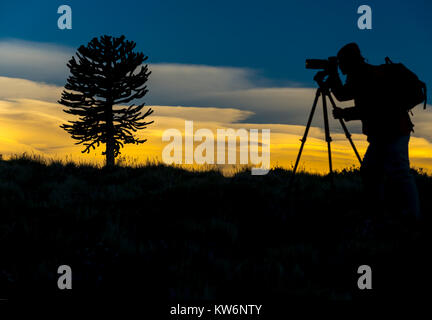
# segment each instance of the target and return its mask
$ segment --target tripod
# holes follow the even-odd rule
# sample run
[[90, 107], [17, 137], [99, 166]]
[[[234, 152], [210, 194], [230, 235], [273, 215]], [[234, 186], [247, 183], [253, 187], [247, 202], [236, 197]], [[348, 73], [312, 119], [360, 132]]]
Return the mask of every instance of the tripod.
[[[332, 140], [330, 134], [328, 118], [328, 114], [326, 97], [328, 98], [333, 108], [333, 109], [337, 107], [331, 95], [328, 87], [326, 81], [324, 81], [324, 77], [327, 75], [325, 71], [320, 71], [315, 75], [314, 80], [318, 83], [318, 87], [306, 127], [303, 137], [300, 141], [302, 142], [300, 148], [293, 171], [291, 176], [290, 187], [292, 184], [301, 156], [307, 137], [315, 111], [320, 95], [322, 98], [323, 112], [324, 120], [325, 138], [327, 145], [328, 153], [329, 169], [329, 173], [332, 183], [333, 181], [333, 173], [331, 151], [331, 142]], [[342, 118], [338, 118], [339, 121], [344, 131], [346, 137], [349, 141], [360, 164], [362, 163], [360, 156], [351, 138], [351, 135], [348, 130]]]

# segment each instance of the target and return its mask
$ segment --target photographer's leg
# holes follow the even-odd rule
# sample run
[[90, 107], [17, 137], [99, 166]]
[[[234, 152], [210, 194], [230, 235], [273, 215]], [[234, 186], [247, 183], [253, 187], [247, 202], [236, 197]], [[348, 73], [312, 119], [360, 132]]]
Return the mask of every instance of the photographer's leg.
[[361, 173], [363, 185], [364, 203], [366, 207], [363, 213], [364, 221], [364, 225], [362, 228], [364, 235], [378, 235], [385, 219], [384, 218], [386, 210], [384, 192], [384, 178], [382, 166], [382, 159], [379, 146], [375, 143], [371, 142], [369, 146], [362, 162]]
[[386, 172], [389, 178], [389, 181], [394, 190], [395, 194], [392, 198], [394, 202], [395, 207], [399, 213], [408, 218], [420, 218], [420, 206], [417, 187], [413, 176], [410, 171], [409, 156], [408, 150], [410, 136], [408, 135], [396, 139], [389, 144], [386, 156]]
[[381, 149], [379, 144], [375, 142], [371, 142], [369, 145], [361, 165], [361, 174], [363, 183], [365, 198], [371, 212], [375, 218], [384, 214], [385, 206], [383, 164], [383, 159]]
[[394, 259], [399, 263], [402, 261], [401, 267], [411, 276], [401, 278], [398, 285], [400, 293], [405, 294], [408, 292], [415, 294], [415, 290], [424, 282], [424, 276], [428, 273], [422, 268], [425, 264], [424, 251], [422, 248], [422, 238], [418, 238], [421, 224], [419, 224], [417, 219], [420, 218], [420, 207], [417, 187], [413, 176], [410, 171], [409, 156], [408, 149], [410, 136], [408, 135], [396, 139], [389, 144], [386, 161], [386, 168], [392, 190], [392, 199], [394, 207], [390, 221], [394, 222], [391, 229], [391, 234], [398, 244], [396, 251], [397, 255]]

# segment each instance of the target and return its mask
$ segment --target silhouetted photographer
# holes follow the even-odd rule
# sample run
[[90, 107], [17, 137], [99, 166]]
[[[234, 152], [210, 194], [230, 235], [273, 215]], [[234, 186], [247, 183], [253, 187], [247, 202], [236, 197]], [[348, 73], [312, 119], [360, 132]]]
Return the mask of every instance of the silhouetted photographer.
[[[336, 119], [342, 119], [347, 121], [358, 120], [362, 121], [362, 131], [367, 137], [369, 145], [361, 165], [361, 172], [366, 193], [371, 204], [371, 210], [383, 213], [387, 210], [387, 203], [392, 207], [391, 213], [397, 211], [404, 215], [420, 217], [420, 213], [418, 193], [414, 178], [410, 172], [408, 149], [410, 134], [413, 130], [413, 124], [410, 119], [409, 112], [411, 108], [425, 100], [425, 88], [415, 75], [401, 64], [394, 64], [386, 57], [386, 64], [376, 66], [366, 63], [356, 43], [349, 43], [338, 52], [337, 59], [329, 60], [328, 72], [329, 76], [327, 82], [331, 91], [339, 101], [354, 100], [356, 106], [348, 108], [334, 108], [333, 115]], [[346, 83], [342, 84], [338, 74], [338, 66], [346, 78]], [[385, 192], [392, 195], [389, 202], [385, 202]]]

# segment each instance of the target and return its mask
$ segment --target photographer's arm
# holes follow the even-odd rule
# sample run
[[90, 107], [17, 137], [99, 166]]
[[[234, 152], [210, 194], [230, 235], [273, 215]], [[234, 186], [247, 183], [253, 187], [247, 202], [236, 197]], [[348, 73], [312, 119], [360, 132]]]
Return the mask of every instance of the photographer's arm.
[[336, 71], [330, 72], [327, 82], [330, 89], [338, 101], [345, 101], [352, 100], [353, 98], [353, 90], [352, 90], [349, 78], [347, 78], [347, 81], [345, 85], [343, 85], [339, 76], [337, 70]]
[[[345, 86], [342, 83], [337, 72], [338, 71], [330, 73], [328, 81], [329, 87], [337, 100], [342, 101], [346, 101], [354, 99], [352, 91], [353, 92], [350, 80], [348, 77]], [[335, 118], [341, 118], [346, 121], [355, 120], [360, 120], [361, 118], [360, 109], [355, 106], [341, 109], [343, 108], [336, 108], [332, 111]]]
[[359, 110], [359, 108], [354, 106], [355, 107], [350, 107], [342, 109], [343, 110], [342, 114], [342, 118], [346, 121], [357, 120], [361, 120], [360, 108]]

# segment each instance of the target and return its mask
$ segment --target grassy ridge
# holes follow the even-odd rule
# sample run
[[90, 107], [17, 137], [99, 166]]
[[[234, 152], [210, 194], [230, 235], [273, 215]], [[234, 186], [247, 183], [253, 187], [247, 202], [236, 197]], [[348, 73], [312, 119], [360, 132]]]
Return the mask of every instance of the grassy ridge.
[[[211, 299], [252, 296], [333, 299], [355, 299], [363, 296], [357, 288], [357, 266], [368, 263], [376, 270], [377, 288], [370, 296], [403, 294], [402, 288], [416, 282], [394, 284], [392, 278], [397, 270], [391, 266], [415, 267], [419, 277], [426, 266], [423, 260], [424, 240], [428, 217], [419, 223], [388, 214], [376, 220], [364, 198], [358, 170], [342, 171], [335, 175], [334, 189], [326, 177], [304, 173], [299, 173], [295, 188], [288, 194], [286, 188], [290, 172], [282, 169], [274, 169], [265, 176], [252, 176], [245, 170], [228, 179], [217, 171], [193, 172], [162, 165], [149, 165], [141, 167], [116, 167], [109, 169], [59, 162], [47, 163], [26, 157], [18, 157], [7, 161], [0, 161], [0, 294], [11, 296], [42, 292], [57, 294], [57, 267], [62, 264], [69, 264], [73, 270], [74, 293], [105, 292], [119, 293], [142, 292], [169, 299]], [[421, 172], [414, 172], [418, 185], [424, 214], [432, 211], [432, 202], [429, 195], [432, 188], [432, 178]]]

